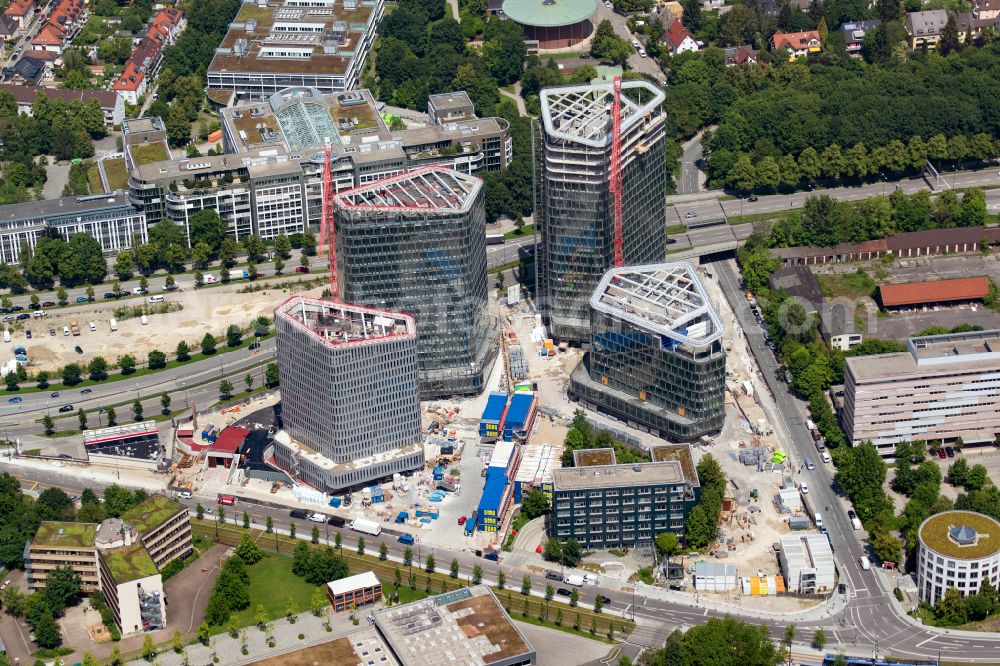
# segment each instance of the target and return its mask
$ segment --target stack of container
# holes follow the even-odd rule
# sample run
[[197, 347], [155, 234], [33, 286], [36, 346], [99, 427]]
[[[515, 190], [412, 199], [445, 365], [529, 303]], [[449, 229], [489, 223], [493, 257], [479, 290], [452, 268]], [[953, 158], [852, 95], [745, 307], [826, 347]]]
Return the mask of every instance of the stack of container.
[[511, 379], [518, 381], [525, 379], [527, 376], [527, 366], [522, 348], [518, 345], [512, 345], [507, 348], [508, 366]]
[[499, 438], [503, 428], [504, 418], [507, 411], [507, 407], [508, 397], [506, 393], [494, 392], [488, 396], [487, 403], [480, 422], [479, 433], [480, 437], [488, 441], [494, 441]]
[[532, 429], [537, 411], [537, 394], [533, 392], [518, 392], [513, 394], [502, 426], [503, 438], [506, 442], [513, 441], [515, 436], [521, 440], [525, 440]]
[[554, 343], [552, 339], [546, 339], [543, 344], [539, 351], [539, 355], [542, 357], [549, 357], [555, 355], [555, 350]]
[[385, 497], [384, 492], [381, 486], [377, 485], [370, 486], [371, 495], [371, 499], [372, 503], [381, 503], [385, 501]]
[[552, 482], [553, 470], [561, 467], [561, 459], [564, 448], [562, 445], [537, 444], [530, 444], [522, 447], [522, 458], [514, 479], [514, 501], [518, 503], [522, 502], [524, 496], [534, 488], [540, 488], [545, 494], [550, 504], [552, 500]]
[[509, 442], [497, 442], [486, 471], [486, 483], [477, 513], [480, 529], [489, 532], [497, 532], [513, 502], [513, 486], [508, 482], [516, 475], [522, 456], [521, 447]]

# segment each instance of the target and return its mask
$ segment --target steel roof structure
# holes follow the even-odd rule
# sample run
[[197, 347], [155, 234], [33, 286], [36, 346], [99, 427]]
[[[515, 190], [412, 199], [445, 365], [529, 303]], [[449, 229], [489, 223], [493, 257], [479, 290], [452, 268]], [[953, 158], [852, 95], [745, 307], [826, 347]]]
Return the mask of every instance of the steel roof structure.
[[378, 211], [385, 210], [446, 211], [462, 212], [470, 209], [483, 183], [479, 178], [452, 170], [442, 165], [432, 165], [412, 170], [339, 193], [334, 198], [335, 205], [341, 209]]
[[353, 346], [380, 342], [395, 338], [412, 338], [416, 337], [415, 320], [409, 315], [298, 295], [294, 295], [275, 308], [275, 316], [290, 322], [297, 328], [307, 333], [321, 343], [331, 347]]
[[[611, 111], [614, 95], [613, 83], [608, 83], [550, 88], [543, 89], [540, 94], [543, 123], [547, 134], [557, 138], [598, 148], [602, 148], [611, 142]], [[665, 93], [649, 82], [636, 80], [621, 83], [621, 130], [624, 135], [641, 118], [655, 110], [665, 100]], [[635, 93], [639, 93], [640, 103], [633, 99]]]
[[703, 347], [721, 338], [724, 331], [724, 324], [710, 301], [704, 286], [692, 265], [685, 262], [673, 262], [643, 266], [613, 268], [605, 273], [591, 297], [590, 304], [592, 308], [677, 341], [699, 347]]

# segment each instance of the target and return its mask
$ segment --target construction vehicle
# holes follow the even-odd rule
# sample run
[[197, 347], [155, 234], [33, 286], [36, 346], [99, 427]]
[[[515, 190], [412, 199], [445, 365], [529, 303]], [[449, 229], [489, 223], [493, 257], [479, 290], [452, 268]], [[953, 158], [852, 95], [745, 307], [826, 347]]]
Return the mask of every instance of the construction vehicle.
[[74, 320], [70, 322], [70, 329], [73, 336], [80, 336], [81, 330], [79, 322]]

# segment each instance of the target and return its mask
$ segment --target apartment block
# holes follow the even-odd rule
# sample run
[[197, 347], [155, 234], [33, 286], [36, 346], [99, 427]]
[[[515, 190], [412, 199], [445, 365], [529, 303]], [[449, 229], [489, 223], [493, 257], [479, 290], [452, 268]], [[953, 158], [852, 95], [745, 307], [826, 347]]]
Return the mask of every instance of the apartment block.
[[1000, 330], [963, 333], [909, 338], [906, 352], [845, 358], [845, 385], [842, 424], [850, 442], [855, 446], [870, 440], [884, 457], [893, 456], [897, 442], [923, 440], [933, 444], [954, 442], [960, 438], [967, 444], [993, 442], [1000, 431]]
[[182, 504], [161, 494], [154, 494], [122, 515], [122, 521], [134, 527], [147, 551], [158, 569], [162, 569], [170, 561], [187, 556], [192, 550], [192, 534], [188, 508]]
[[498, 349], [498, 338], [488, 302], [483, 181], [438, 165], [412, 170], [337, 194], [334, 199], [337, 241], [337, 264], [342, 298], [348, 302], [409, 313], [416, 320], [420, 397], [427, 399], [480, 392]]
[[24, 556], [28, 588], [32, 591], [44, 588], [47, 577], [56, 567], [69, 566], [80, 576], [82, 589], [87, 592], [99, 589], [100, 585], [97, 558], [97, 550], [94, 543], [98, 525], [86, 523], [47, 521], [42, 521], [32, 541], [26, 545]]
[[700, 486], [689, 445], [659, 445], [652, 448], [653, 462], [634, 464], [616, 464], [613, 450], [607, 450], [602, 457], [607, 464], [591, 464], [553, 470], [553, 512], [548, 535], [561, 540], [576, 539], [584, 549], [623, 548], [652, 543], [657, 535], [664, 532], [672, 532], [683, 538], [685, 520], [700, 496]]
[[257, 0], [243, 3], [208, 68], [207, 79], [209, 94], [225, 97], [234, 95], [238, 99], [263, 99], [283, 89], [294, 86], [314, 88], [324, 94], [352, 90], [359, 81], [384, 11], [384, 0], [286, 0], [279, 2]]
[[689, 441], [721, 429], [724, 419], [726, 355], [722, 345], [724, 326], [693, 265], [682, 262], [610, 269], [605, 273], [591, 296], [590, 350], [571, 374], [569, 393], [586, 407], [606, 413], [657, 436], [672, 440]]
[[294, 295], [276, 308], [277, 356], [282, 378], [282, 416], [284, 428], [275, 435], [273, 451], [264, 454], [267, 461], [320, 491], [334, 493], [345, 488], [362, 486], [397, 473], [421, 468], [424, 462], [418, 393], [417, 334], [412, 316]]
[[[590, 320], [588, 302], [602, 275], [614, 264], [613, 201], [609, 189], [612, 143], [612, 83], [550, 88], [541, 91], [542, 131], [540, 142], [539, 205], [536, 214], [539, 236], [536, 266], [540, 307], [554, 339], [583, 343], [589, 342]], [[639, 265], [663, 261], [666, 252], [665, 153], [665, 115], [661, 107], [665, 93], [646, 81], [628, 81], [622, 84], [621, 106], [623, 249], [625, 265]]]
[[22, 244], [33, 250], [39, 238], [49, 233], [56, 233], [67, 241], [73, 234], [84, 233], [94, 237], [100, 244], [102, 251], [112, 253], [131, 248], [135, 239], [142, 243], [147, 242], [147, 219], [143, 210], [134, 206], [123, 192], [109, 194], [65, 197], [0, 206], [0, 262], [11, 264], [19, 263]]
[[126, 635], [162, 629], [166, 626], [166, 603], [161, 576], [153, 560], [141, 543], [133, 543], [132, 545], [100, 551], [99, 557], [101, 585], [105, 600], [121, 630], [121, 634]]

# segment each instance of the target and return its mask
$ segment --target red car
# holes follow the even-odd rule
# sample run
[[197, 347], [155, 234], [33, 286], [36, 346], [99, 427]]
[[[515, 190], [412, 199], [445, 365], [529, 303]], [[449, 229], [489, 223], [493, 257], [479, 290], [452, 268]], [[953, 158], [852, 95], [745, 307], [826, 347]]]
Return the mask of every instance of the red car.
[[308, 271], [309, 270], [305, 267], [303, 266], [299, 266], [295, 268], [295, 272], [298, 273], [307, 273]]
[[947, 459], [947, 454], [944, 448], [940, 448], [938, 451], [938, 455], [939, 459], [943, 459], [941, 460]]
[[459, 517], [457, 522], [460, 526], [465, 524], [467, 520], [467, 516], [463, 515]]

